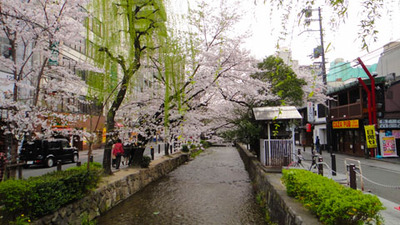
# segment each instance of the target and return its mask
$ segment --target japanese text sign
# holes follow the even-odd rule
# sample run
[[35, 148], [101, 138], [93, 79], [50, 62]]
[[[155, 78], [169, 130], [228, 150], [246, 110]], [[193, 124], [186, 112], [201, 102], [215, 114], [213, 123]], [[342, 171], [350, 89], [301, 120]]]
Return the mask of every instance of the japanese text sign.
[[365, 131], [367, 146], [367, 148], [377, 148], [377, 144], [375, 132], [375, 128], [374, 125], [365, 125], [364, 127]]
[[333, 121], [332, 124], [333, 129], [338, 129], [355, 128], [359, 128], [359, 121], [357, 120], [346, 120], [344, 121]]

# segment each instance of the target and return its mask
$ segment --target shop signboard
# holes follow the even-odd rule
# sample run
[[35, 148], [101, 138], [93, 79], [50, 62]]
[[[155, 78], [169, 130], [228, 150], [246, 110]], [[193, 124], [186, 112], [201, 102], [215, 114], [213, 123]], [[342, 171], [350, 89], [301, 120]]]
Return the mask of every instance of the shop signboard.
[[332, 128], [335, 129], [354, 129], [359, 128], [359, 120], [343, 120], [341, 121], [332, 121]]
[[310, 122], [314, 122], [314, 106], [313, 102], [307, 102], [307, 121]]
[[104, 126], [102, 133], [102, 143], [104, 144], [106, 141], [106, 129]]
[[380, 129], [400, 129], [400, 119], [379, 119], [378, 121], [378, 125]]
[[396, 137], [393, 135], [396, 135], [397, 132], [387, 131], [382, 131], [382, 129], [379, 133], [380, 141], [380, 145], [382, 153], [382, 157], [398, 157], [397, 153], [396, 142]]
[[367, 148], [377, 148], [377, 144], [375, 132], [375, 128], [374, 125], [365, 125], [364, 127], [365, 131], [367, 146]]

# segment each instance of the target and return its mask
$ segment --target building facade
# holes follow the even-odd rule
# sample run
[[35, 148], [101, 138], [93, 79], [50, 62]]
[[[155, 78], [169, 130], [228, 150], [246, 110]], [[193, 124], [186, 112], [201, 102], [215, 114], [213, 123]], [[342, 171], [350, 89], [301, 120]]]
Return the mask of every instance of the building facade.
[[[400, 45], [396, 42], [391, 42], [384, 46], [384, 50], [379, 59], [378, 63], [367, 68], [372, 75], [373, 83], [362, 68], [352, 68], [349, 63], [345, 63], [342, 61], [337, 61], [330, 67], [334, 68], [328, 75], [328, 95], [334, 99], [330, 101], [329, 108], [329, 123], [332, 127], [331, 132], [332, 147], [334, 151], [341, 152], [352, 155], [379, 157], [396, 157], [400, 156], [398, 149], [400, 145], [400, 101], [394, 96], [400, 96], [400, 66], [397, 62], [400, 55]], [[373, 125], [375, 132], [375, 137], [376, 147], [368, 149], [369, 137], [366, 133], [366, 125]]]

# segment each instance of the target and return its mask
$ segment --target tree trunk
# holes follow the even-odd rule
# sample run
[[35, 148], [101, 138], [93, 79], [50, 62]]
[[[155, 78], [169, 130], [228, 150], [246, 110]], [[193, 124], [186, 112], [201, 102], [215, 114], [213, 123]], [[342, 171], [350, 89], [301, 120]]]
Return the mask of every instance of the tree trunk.
[[[17, 164], [18, 152], [18, 142], [14, 137], [12, 134], [9, 135], [10, 141], [11, 152], [10, 150], [11, 157], [10, 164], [13, 165], [13, 164]], [[11, 167], [7, 169], [9, 172], [9, 177], [7, 178], [16, 178], [17, 172], [17, 167]]]
[[88, 153], [87, 166], [87, 171], [91, 170], [90, 169], [90, 159], [92, 155], [92, 144], [93, 144], [92, 140], [90, 140], [89, 145]]
[[141, 162], [143, 158], [143, 156], [145, 149], [144, 147], [132, 147], [132, 152], [131, 150], [132, 157], [131, 155], [132, 159], [131, 165], [134, 166], [140, 166], [141, 164]]
[[37, 106], [38, 101], [39, 99], [40, 87], [41, 79], [43, 75], [44, 69], [46, 65], [46, 63], [48, 59], [49, 58], [45, 58], [40, 71], [38, 75], [37, 80], [36, 88], [35, 92], [33, 105], [36, 106]]
[[112, 174], [111, 167], [111, 157], [113, 141], [112, 139], [113, 135], [109, 135], [114, 132], [114, 117], [113, 115], [110, 119], [108, 115], [107, 118], [107, 123], [106, 128], [107, 130], [105, 147], [103, 157], [103, 167], [105, 174], [110, 175]]

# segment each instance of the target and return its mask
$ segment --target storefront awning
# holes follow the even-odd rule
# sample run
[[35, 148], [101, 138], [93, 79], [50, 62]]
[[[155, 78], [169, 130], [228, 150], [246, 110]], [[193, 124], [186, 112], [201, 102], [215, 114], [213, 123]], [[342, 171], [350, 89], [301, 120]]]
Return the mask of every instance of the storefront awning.
[[291, 106], [279, 106], [275, 107], [261, 107], [253, 108], [253, 112], [256, 120], [279, 120], [298, 119], [302, 119], [302, 117], [296, 108], [297, 107]]

